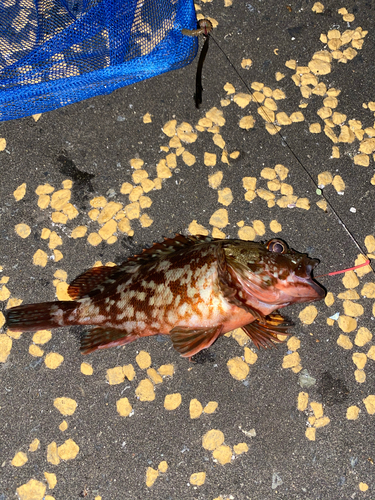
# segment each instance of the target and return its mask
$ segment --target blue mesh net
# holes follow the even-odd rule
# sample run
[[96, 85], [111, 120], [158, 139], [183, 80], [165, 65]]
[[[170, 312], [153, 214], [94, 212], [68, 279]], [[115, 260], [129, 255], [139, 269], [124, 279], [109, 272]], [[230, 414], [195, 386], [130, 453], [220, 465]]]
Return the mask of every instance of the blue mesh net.
[[192, 61], [197, 51], [197, 39], [181, 35], [181, 28], [196, 28], [196, 19], [193, 0], [0, 0], [0, 120], [8, 120], [48, 111], [97, 95], [110, 93], [116, 89], [186, 65]]

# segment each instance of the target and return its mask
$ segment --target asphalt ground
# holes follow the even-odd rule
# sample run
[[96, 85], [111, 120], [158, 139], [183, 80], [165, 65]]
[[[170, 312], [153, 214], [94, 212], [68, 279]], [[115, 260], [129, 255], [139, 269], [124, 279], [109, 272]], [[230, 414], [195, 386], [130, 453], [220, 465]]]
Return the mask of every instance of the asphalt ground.
[[[41, 116], [0, 123], [0, 135], [7, 143], [0, 155], [1, 309], [16, 305], [64, 298], [68, 282], [96, 263], [119, 263], [166, 236], [203, 232], [219, 237], [269, 239], [279, 236], [293, 248], [321, 261], [315, 275], [353, 267], [360, 252], [302, 167], [306, 168], [317, 184], [326, 184], [322, 191], [366, 254], [375, 254], [374, 138], [374, 4], [370, 1], [325, 2], [323, 13], [314, 12], [310, 1], [234, 1], [230, 7], [217, 0], [199, 4], [199, 13], [218, 21], [212, 35], [266, 109], [261, 116], [256, 101], [246, 102], [248, 91], [218, 47], [211, 41], [203, 72], [203, 104], [198, 111], [193, 102], [196, 61], [184, 68]], [[355, 272], [317, 279], [329, 293], [326, 301], [290, 306], [283, 312], [293, 321], [292, 338], [275, 349], [258, 351], [240, 336], [222, 337], [193, 363], [180, 357], [167, 337], [154, 337], [82, 357], [78, 350], [81, 327], [51, 330], [52, 335], [1, 331], [0, 499], [76, 499], [131, 500], [141, 498], [166, 500], [203, 499], [375, 499], [375, 384], [373, 336], [375, 277], [368, 266]], [[109, 202], [133, 216], [125, 232], [99, 218]], [[145, 171], [154, 184], [143, 189], [141, 212], [130, 198], [137, 171]], [[202, 439], [212, 429], [217, 432], [210, 450]], [[280, 126], [279, 136], [263, 117]], [[244, 58], [253, 61], [248, 70], [240, 66]], [[139, 397], [139, 387], [148, 389]]]

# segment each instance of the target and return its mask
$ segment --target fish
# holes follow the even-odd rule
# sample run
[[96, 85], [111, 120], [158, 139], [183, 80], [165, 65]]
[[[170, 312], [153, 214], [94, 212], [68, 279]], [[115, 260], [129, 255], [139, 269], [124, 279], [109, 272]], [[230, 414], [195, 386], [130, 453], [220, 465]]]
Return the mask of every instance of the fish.
[[241, 327], [257, 348], [270, 347], [280, 342], [279, 335], [285, 335], [291, 324], [276, 311], [294, 303], [310, 302], [322, 299], [325, 295], [325, 289], [314, 280], [311, 273], [319, 261], [290, 249], [283, 240], [273, 239], [265, 244], [235, 239], [219, 239], [203, 236], [186, 236], [177, 233], [174, 238], [167, 238], [114, 267], [103, 266], [90, 269], [79, 276], [67, 287], [71, 301], [58, 301], [16, 306], [6, 311], [6, 327], [11, 331], [31, 331], [76, 325], [95, 325], [82, 335], [80, 350], [84, 355], [98, 350], [127, 344], [139, 338], [161, 334], [169, 335], [174, 348], [184, 357], [190, 358], [202, 350], [209, 348], [221, 335]]

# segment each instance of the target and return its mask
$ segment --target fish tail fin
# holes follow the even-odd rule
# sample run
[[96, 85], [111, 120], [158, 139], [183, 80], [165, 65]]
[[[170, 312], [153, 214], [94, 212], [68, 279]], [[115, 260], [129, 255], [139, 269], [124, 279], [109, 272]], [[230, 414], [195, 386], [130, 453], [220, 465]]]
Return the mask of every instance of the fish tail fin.
[[81, 345], [80, 349], [82, 354], [88, 354], [98, 349], [104, 349], [116, 346], [124, 345], [137, 339], [138, 336], [125, 330], [116, 329], [111, 327], [97, 327], [84, 333], [81, 338]]
[[279, 340], [278, 335], [286, 336], [291, 335], [286, 331], [293, 324], [278, 314], [272, 314], [263, 318], [263, 321], [256, 320], [249, 324], [242, 327], [243, 331], [247, 334], [257, 348], [264, 347], [262, 348], [275, 347], [275, 343], [280, 343], [284, 341], [280, 339]]
[[22, 305], [9, 309], [6, 313], [6, 322], [5, 327], [12, 331], [19, 331], [23, 332], [28, 331], [34, 331], [44, 329], [54, 328], [71, 324], [64, 320], [65, 313], [70, 313], [79, 305], [74, 301], [60, 301], [58, 302], [47, 302], [43, 303]]

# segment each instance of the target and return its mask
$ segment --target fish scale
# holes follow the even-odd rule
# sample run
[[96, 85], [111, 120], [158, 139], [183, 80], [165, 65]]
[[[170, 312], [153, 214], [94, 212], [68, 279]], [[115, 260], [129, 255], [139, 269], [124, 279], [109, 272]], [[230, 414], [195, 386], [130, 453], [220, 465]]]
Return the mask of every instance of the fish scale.
[[323, 298], [326, 292], [310, 275], [318, 261], [292, 250], [281, 240], [272, 240], [266, 244], [236, 240], [223, 240], [204, 237], [186, 237], [179, 234], [174, 238], [154, 245], [137, 256], [131, 257], [121, 265], [109, 268], [104, 266], [88, 270], [74, 280], [67, 289], [72, 301], [61, 301], [17, 306], [7, 311], [6, 326], [12, 331], [25, 331], [75, 325], [95, 325], [94, 329], [86, 331], [81, 339], [81, 352], [86, 354], [96, 350], [126, 344], [138, 338], [168, 333], [176, 350], [184, 357], [190, 357], [211, 345], [220, 336], [240, 326], [258, 347], [268, 347], [279, 341], [277, 334], [284, 334], [290, 325], [280, 314], [273, 314], [276, 310], [297, 302], [307, 302]]

